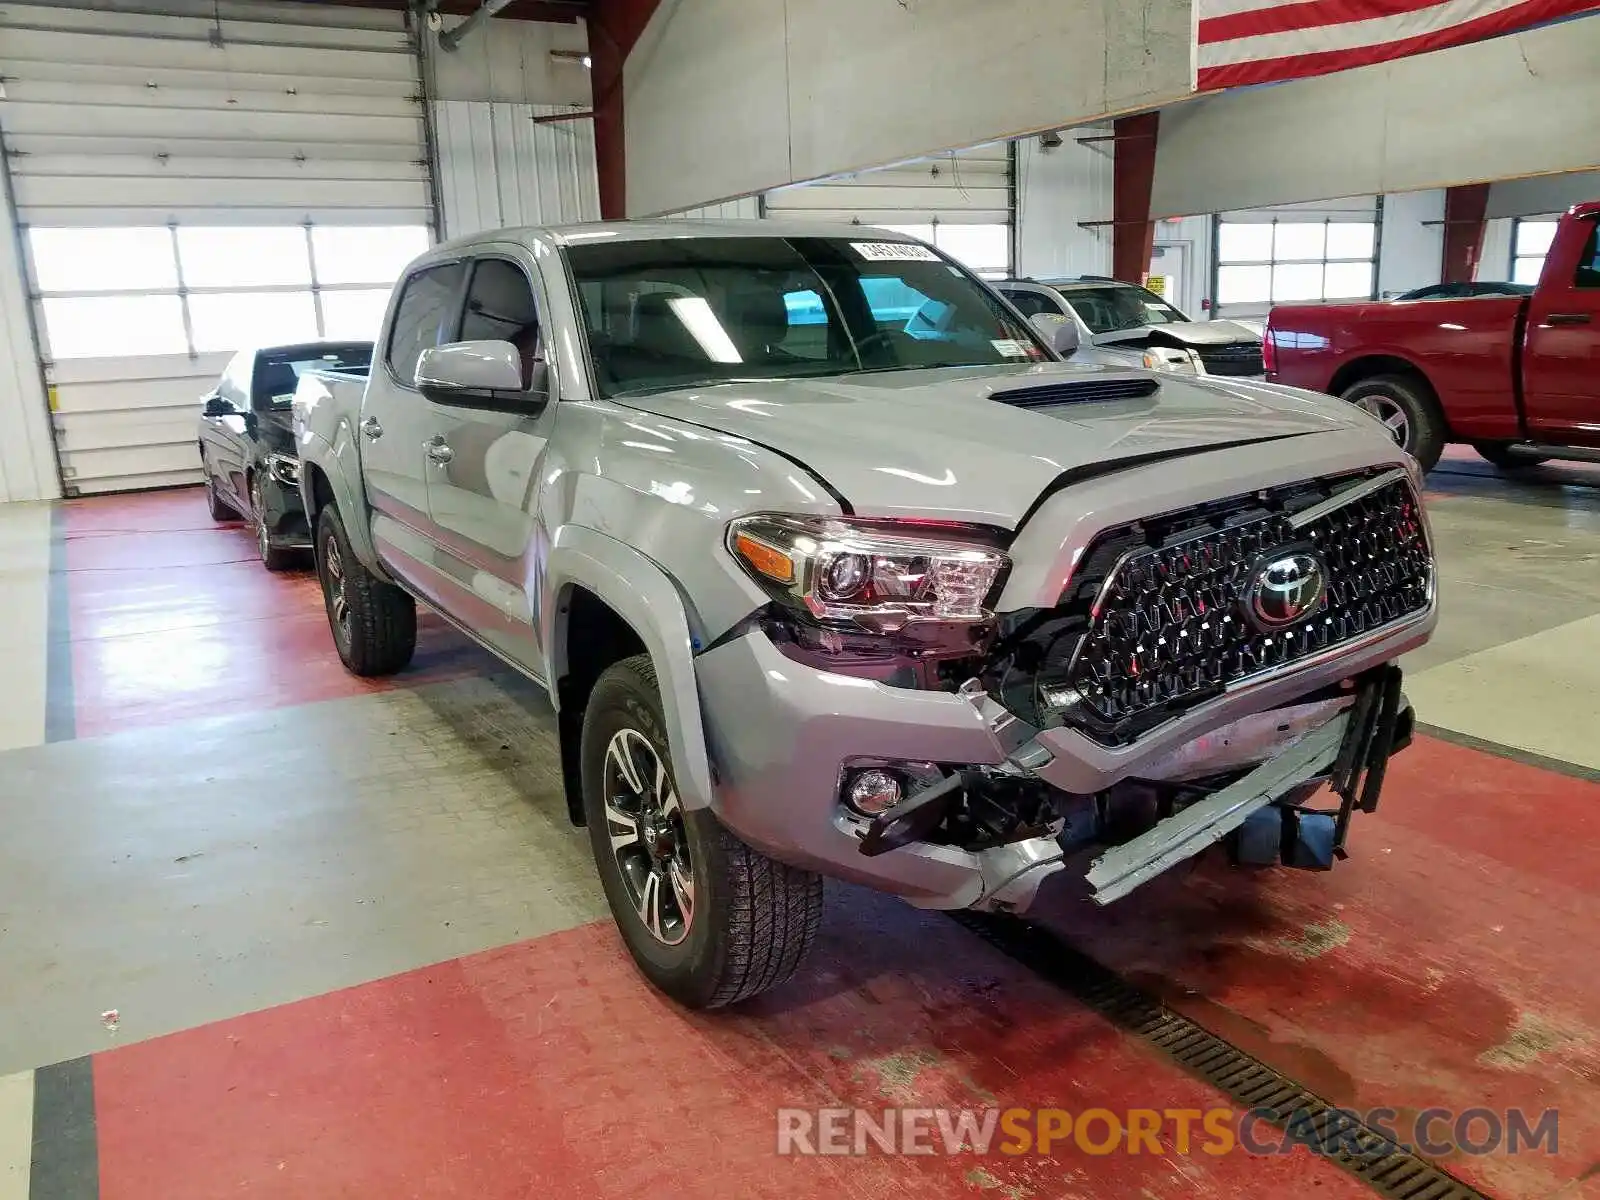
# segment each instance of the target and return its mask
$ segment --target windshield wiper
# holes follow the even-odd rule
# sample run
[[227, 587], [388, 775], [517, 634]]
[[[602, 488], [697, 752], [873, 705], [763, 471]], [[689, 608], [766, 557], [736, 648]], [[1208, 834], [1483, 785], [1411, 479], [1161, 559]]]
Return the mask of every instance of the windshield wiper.
[[879, 367], [848, 369], [840, 374], [855, 375], [873, 373], [885, 373], [899, 371], [924, 370], [958, 368], [984, 368], [1009, 365], [1025, 365], [1021, 362], [1013, 363], [982, 363], [966, 361], [934, 361], [936, 362], [901, 364]]

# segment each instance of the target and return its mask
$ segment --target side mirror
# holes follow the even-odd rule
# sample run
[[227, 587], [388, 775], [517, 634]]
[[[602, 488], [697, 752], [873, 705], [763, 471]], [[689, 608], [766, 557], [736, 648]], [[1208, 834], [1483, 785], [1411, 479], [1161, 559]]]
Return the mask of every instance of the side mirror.
[[[477, 340], [445, 344], [425, 349], [420, 356], [415, 374], [415, 385], [427, 398], [437, 403], [502, 408], [526, 403], [521, 354], [511, 342], [492, 340]], [[540, 382], [537, 370], [535, 384]]]
[[1038, 313], [1030, 317], [1030, 321], [1062, 358], [1071, 358], [1080, 348], [1080, 337], [1076, 322], [1066, 317], [1056, 314]]
[[203, 414], [209, 417], [218, 417], [236, 415], [237, 411], [231, 403], [217, 394], [213, 393], [205, 398]]

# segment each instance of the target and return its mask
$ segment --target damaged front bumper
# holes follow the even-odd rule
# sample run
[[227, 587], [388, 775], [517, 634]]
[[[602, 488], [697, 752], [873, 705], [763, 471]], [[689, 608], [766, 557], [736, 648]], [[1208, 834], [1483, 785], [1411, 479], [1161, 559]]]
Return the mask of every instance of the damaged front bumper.
[[[976, 686], [955, 694], [892, 688], [875, 681], [820, 671], [785, 655], [757, 630], [700, 655], [697, 672], [715, 775], [714, 809], [737, 836], [781, 860], [898, 895], [923, 908], [1021, 911], [1027, 908], [1044, 879], [1063, 870], [1069, 856], [1090, 845], [1116, 843], [1088, 868], [1095, 900], [1108, 903], [1210, 845], [1227, 839], [1237, 861], [1325, 867], [1341, 850], [1352, 812], [1375, 804], [1386, 757], [1409, 739], [1410, 711], [1399, 691], [1394, 659], [1427, 639], [1434, 622], [1432, 611], [1305, 670], [1228, 694], [1123, 748], [1100, 747], [1066, 729], [1038, 730], [1021, 721]], [[841, 782], [852, 765], [873, 761], [935, 767], [925, 786], [873, 821], [851, 811], [841, 800]], [[1335, 811], [1310, 810], [1306, 802], [1323, 784], [1334, 785]], [[1392, 712], [1371, 699], [1378, 678], [1393, 692]]]

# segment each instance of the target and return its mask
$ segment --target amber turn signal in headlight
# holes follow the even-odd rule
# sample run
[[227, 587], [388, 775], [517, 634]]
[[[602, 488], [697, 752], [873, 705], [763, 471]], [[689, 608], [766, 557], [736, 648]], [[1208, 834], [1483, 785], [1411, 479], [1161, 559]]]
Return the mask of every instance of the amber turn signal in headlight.
[[757, 539], [746, 533], [734, 533], [732, 544], [733, 551], [749, 567], [762, 576], [775, 582], [789, 584], [795, 580], [795, 570], [793, 560], [783, 551]]
[[916, 522], [859, 522], [837, 518], [770, 515], [744, 517], [730, 524], [727, 546], [748, 572], [779, 599], [823, 620], [849, 621], [878, 630], [895, 629], [911, 621], [975, 622], [989, 618], [988, 599], [1009, 559], [986, 541], [981, 530], [943, 525], [935, 532]]

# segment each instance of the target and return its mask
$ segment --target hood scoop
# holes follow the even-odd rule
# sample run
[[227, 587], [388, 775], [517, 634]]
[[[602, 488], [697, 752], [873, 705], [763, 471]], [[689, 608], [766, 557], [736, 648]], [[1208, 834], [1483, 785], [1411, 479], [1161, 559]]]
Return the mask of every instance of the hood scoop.
[[989, 399], [1018, 408], [1039, 408], [1067, 404], [1078, 404], [1144, 398], [1155, 395], [1161, 386], [1156, 379], [1147, 377], [1115, 377], [1065, 381], [1042, 386], [992, 392]]

